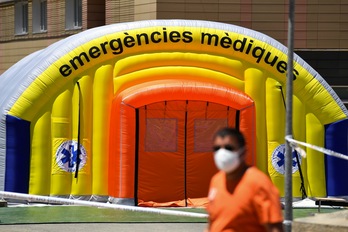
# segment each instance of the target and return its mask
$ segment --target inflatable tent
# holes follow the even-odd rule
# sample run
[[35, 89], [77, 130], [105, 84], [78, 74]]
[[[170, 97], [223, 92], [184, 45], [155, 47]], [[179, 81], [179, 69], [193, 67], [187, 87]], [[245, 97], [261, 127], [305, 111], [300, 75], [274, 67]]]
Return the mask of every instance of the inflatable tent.
[[[255, 165], [269, 175], [280, 191], [284, 195], [284, 155], [285, 113], [284, 94], [286, 90], [287, 49], [282, 44], [261, 33], [237, 26], [213, 22], [182, 20], [153, 20], [110, 25], [88, 30], [69, 37], [24, 58], [0, 76], [0, 106], [2, 115], [0, 125], [0, 190], [52, 196], [79, 197], [102, 201], [108, 198], [113, 202], [140, 205], [198, 205], [207, 194], [210, 177], [216, 172], [211, 151], [212, 136], [217, 129], [227, 125], [237, 128], [244, 133], [247, 139], [247, 151], [248, 163]], [[347, 110], [336, 94], [320, 75], [299, 57], [294, 55], [294, 138], [308, 143], [344, 152], [348, 150], [344, 140], [347, 136]], [[307, 149], [307, 159], [294, 159], [293, 178], [293, 196], [300, 197], [301, 180], [298, 167], [302, 170], [305, 189], [309, 196], [348, 195], [348, 188], [339, 184], [347, 173], [348, 162], [336, 159], [325, 159], [323, 154]]]

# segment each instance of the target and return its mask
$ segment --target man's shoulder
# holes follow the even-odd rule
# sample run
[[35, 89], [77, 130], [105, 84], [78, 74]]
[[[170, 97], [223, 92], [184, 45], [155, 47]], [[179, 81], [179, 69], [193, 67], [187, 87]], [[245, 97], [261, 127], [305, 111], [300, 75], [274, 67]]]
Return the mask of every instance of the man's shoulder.
[[214, 179], [215, 178], [220, 178], [224, 177], [225, 173], [226, 172], [220, 170], [214, 174], [212, 178]]
[[263, 173], [265, 176], [265, 173], [263, 172], [255, 166], [250, 166], [247, 170], [248, 172], [257, 173]]
[[271, 182], [270, 177], [266, 174], [260, 170], [256, 167], [253, 166], [248, 168], [247, 173], [246, 173], [249, 180], [256, 183]]
[[279, 192], [268, 175], [263, 172], [255, 167], [251, 167], [253, 168], [249, 168], [246, 180], [245, 181], [245, 186], [249, 186], [249, 188], [253, 189], [254, 194], [255, 192], [255, 198], [256, 196], [257, 195], [264, 196], [264, 194], [269, 195], [269, 193], [275, 194], [279, 197]]
[[221, 181], [225, 179], [225, 173], [223, 171], [219, 171], [213, 175], [211, 179], [212, 182]]

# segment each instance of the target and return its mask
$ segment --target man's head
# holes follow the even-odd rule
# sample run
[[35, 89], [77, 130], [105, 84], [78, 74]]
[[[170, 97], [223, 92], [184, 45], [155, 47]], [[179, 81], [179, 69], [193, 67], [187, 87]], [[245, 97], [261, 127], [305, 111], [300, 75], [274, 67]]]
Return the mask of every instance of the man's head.
[[233, 149], [231, 150], [237, 150], [241, 148], [245, 147], [245, 139], [242, 133], [239, 131], [233, 128], [227, 127], [225, 127], [216, 132], [215, 136], [214, 137], [214, 150], [215, 152], [218, 148], [219, 147], [229, 145], [227, 146], [232, 146]]
[[221, 129], [215, 134], [213, 147], [214, 151], [214, 158], [216, 166], [221, 170], [225, 171], [227, 173], [232, 172], [237, 169], [240, 164], [244, 162], [245, 146], [245, 139], [242, 133], [237, 130], [233, 128], [226, 127]]

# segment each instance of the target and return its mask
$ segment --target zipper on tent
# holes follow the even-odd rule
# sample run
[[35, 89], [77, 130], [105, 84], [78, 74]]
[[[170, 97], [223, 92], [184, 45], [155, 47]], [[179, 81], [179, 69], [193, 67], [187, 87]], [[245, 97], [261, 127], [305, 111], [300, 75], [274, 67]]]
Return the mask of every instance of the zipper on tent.
[[240, 126], [240, 110], [237, 110], [236, 112], [235, 127], [239, 132]]
[[185, 114], [184, 131], [184, 191], [185, 207], [187, 207], [187, 129], [188, 111], [188, 100], [186, 100]]
[[[139, 128], [139, 108], [136, 108], [135, 111], [135, 119], [136, 123], [135, 128], [135, 166], [135, 175], [134, 186], [134, 205], [137, 206], [138, 202], [138, 178], [139, 158], [139, 139], [140, 141], [139, 135], [140, 137]], [[145, 108], [145, 113], [146, 111], [146, 106]]]
[[206, 102], [205, 116], [205, 120], [207, 120], [208, 116], [208, 110], [209, 102]]
[[81, 111], [82, 97], [80, 85], [78, 81], [76, 82], [78, 89], [78, 97], [79, 95], [78, 104], [78, 122], [77, 139], [77, 150], [76, 163], [76, 167], [74, 179], [75, 178], [77, 182], [78, 180], [78, 176], [80, 161], [80, 152], [81, 134]]

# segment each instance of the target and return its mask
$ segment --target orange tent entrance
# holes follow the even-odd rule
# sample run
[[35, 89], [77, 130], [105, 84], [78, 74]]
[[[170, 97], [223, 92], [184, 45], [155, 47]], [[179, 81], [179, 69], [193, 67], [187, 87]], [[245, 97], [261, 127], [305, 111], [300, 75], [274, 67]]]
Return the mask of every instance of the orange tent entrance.
[[[254, 111], [254, 103], [248, 96], [234, 89], [203, 83], [185, 83], [172, 82], [163, 84], [141, 84], [135, 87], [125, 90], [114, 100], [111, 121], [111, 128], [109, 188], [110, 195], [118, 199], [132, 199], [135, 205], [150, 206], [187, 206], [200, 205], [206, 202], [198, 199], [206, 199], [210, 178], [216, 171], [211, 150], [212, 142], [212, 137], [215, 131], [224, 126], [238, 127], [248, 138], [252, 138], [255, 132]], [[255, 163], [255, 144], [251, 142], [248, 146], [248, 163]]]
[[136, 158], [137, 168], [136, 185], [138, 202], [148, 201], [161, 202], [169, 202], [175, 199], [185, 199], [179, 206], [187, 206], [187, 198], [201, 198], [206, 196], [208, 191], [209, 181], [212, 176], [217, 170], [214, 164], [211, 151], [212, 136], [218, 129], [229, 125], [235, 127], [235, 120], [240, 112], [227, 106], [201, 101], [165, 101], [144, 106], [139, 109], [139, 125], [138, 129], [139, 133], [138, 140], [139, 145]]

